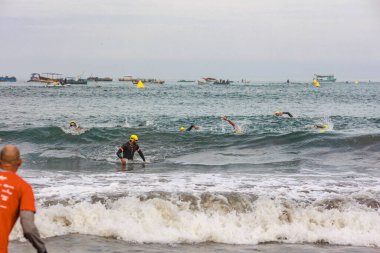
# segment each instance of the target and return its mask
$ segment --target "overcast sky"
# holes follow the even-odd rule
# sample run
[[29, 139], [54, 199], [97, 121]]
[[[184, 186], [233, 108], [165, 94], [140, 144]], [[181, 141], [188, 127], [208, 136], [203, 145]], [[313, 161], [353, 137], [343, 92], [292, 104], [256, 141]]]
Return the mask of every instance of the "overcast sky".
[[20, 79], [28, 79], [31, 72], [58, 72], [70, 77], [84, 73], [85, 77], [92, 75], [118, 77], [129, 74], [138, 77], [175, 78], [185, 78], [196, 79], [202, 76], [212, 76], [221, 78], [263, 80], [311, 80], [314, 73], [326, 74], [334, 73], [339, 81], [352, 80], [380, 80], [380, 0], [101, 0], [0, 0], [0, 75], [15, 75]]

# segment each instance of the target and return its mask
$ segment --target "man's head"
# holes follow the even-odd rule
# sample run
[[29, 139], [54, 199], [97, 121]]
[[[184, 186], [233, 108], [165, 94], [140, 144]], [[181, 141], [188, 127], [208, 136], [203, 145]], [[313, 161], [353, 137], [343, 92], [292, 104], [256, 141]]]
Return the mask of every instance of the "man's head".
[[138, 139], [138, 136], [133, 134], [130, 136], [130, 142], [135, 143], [137, 143]]
[[77, 127], [77, 125], [75, 121], [71, 121], [69, 122], [70, 126], [71, 127]]
[[185, 127], [180, 127], [179, 131], [180, 130], [182, 132], [184, 132], [186, 130]]
[[22, 161], [20, 157], [20, 153], [18, 148], [16, 146], [10, 145], [6, 145], [1, 149], [0, 154], [0, 167], [5, 170], [12, 171], [17, 171], [18, 167], [21, 165]]

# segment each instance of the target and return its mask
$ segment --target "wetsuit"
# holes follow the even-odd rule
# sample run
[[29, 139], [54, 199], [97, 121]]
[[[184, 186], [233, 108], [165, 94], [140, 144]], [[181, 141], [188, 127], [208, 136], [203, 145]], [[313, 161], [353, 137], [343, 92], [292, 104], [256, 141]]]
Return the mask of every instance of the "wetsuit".
[[190, 131], [196, 126], [192, 125], [190, 127], [186, 129], [186, 131]]
[[133, 160], [134, 154], [137, 151], [144, 162], [145, 162], [145, 158], [137, 143], [128, 142], [124, 144], [120, 147], [116, 154], [120, 159], [125, 158], [129, 160]]
[[287, 112], [283, 112], [283, 114], [287, 114], [288, 116], [292, 118], [293, 116], [291, 113]]

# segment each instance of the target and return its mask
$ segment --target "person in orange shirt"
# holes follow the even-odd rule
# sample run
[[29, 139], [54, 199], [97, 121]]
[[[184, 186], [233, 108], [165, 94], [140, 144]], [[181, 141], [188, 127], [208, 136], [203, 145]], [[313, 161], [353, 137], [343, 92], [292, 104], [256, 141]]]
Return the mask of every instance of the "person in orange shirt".
[[44, 243], [41, 239], [37, 228], [34, 222], [34, 215], [36, 211], [35, 206], [35, 202], [32, 187], [16, 174], [16, 172], [22, 162], [18, 148], [12, 145], [5, 145], [0, 152], [0, 231], [0, 253], [8, 253], [8, 239], [14, 225], [19, 217], [25, 238], [30, 241], [38, 253], [47, 253], [46, 248]]

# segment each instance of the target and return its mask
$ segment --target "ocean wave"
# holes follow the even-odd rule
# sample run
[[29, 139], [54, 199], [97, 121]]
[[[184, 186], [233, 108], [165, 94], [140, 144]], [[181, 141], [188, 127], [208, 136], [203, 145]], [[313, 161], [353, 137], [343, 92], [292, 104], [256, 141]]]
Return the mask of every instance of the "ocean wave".
[[[111, 198], [99, 199], [93, 202], [83, 202], [60, 204], [55, 204], [39, 208], [36, 219], [37, 224], [43, 237], [50, 237], [75, 233], [115, 238], [131, 242], [146, 243], [192, 243], [211, 242], [231, 244], [254, 244], [270, 242], [295, 243], [327, 243], [335, 245], [347, 245], [380, 247], [380, 218], [379, 211], [380, 203], [373, 199], [357, 200], [327, 199], [323, 201], [307, 202], [296, 202], [288, 199], [259, 197], [255, 195], [230, 193], [175, 194], [163, 192], [153, 192], [135, 196], [126, 196]], [[22, 233], [18, 224], [12, 233], [11, 239], [17, 239], [21, 238]]]

